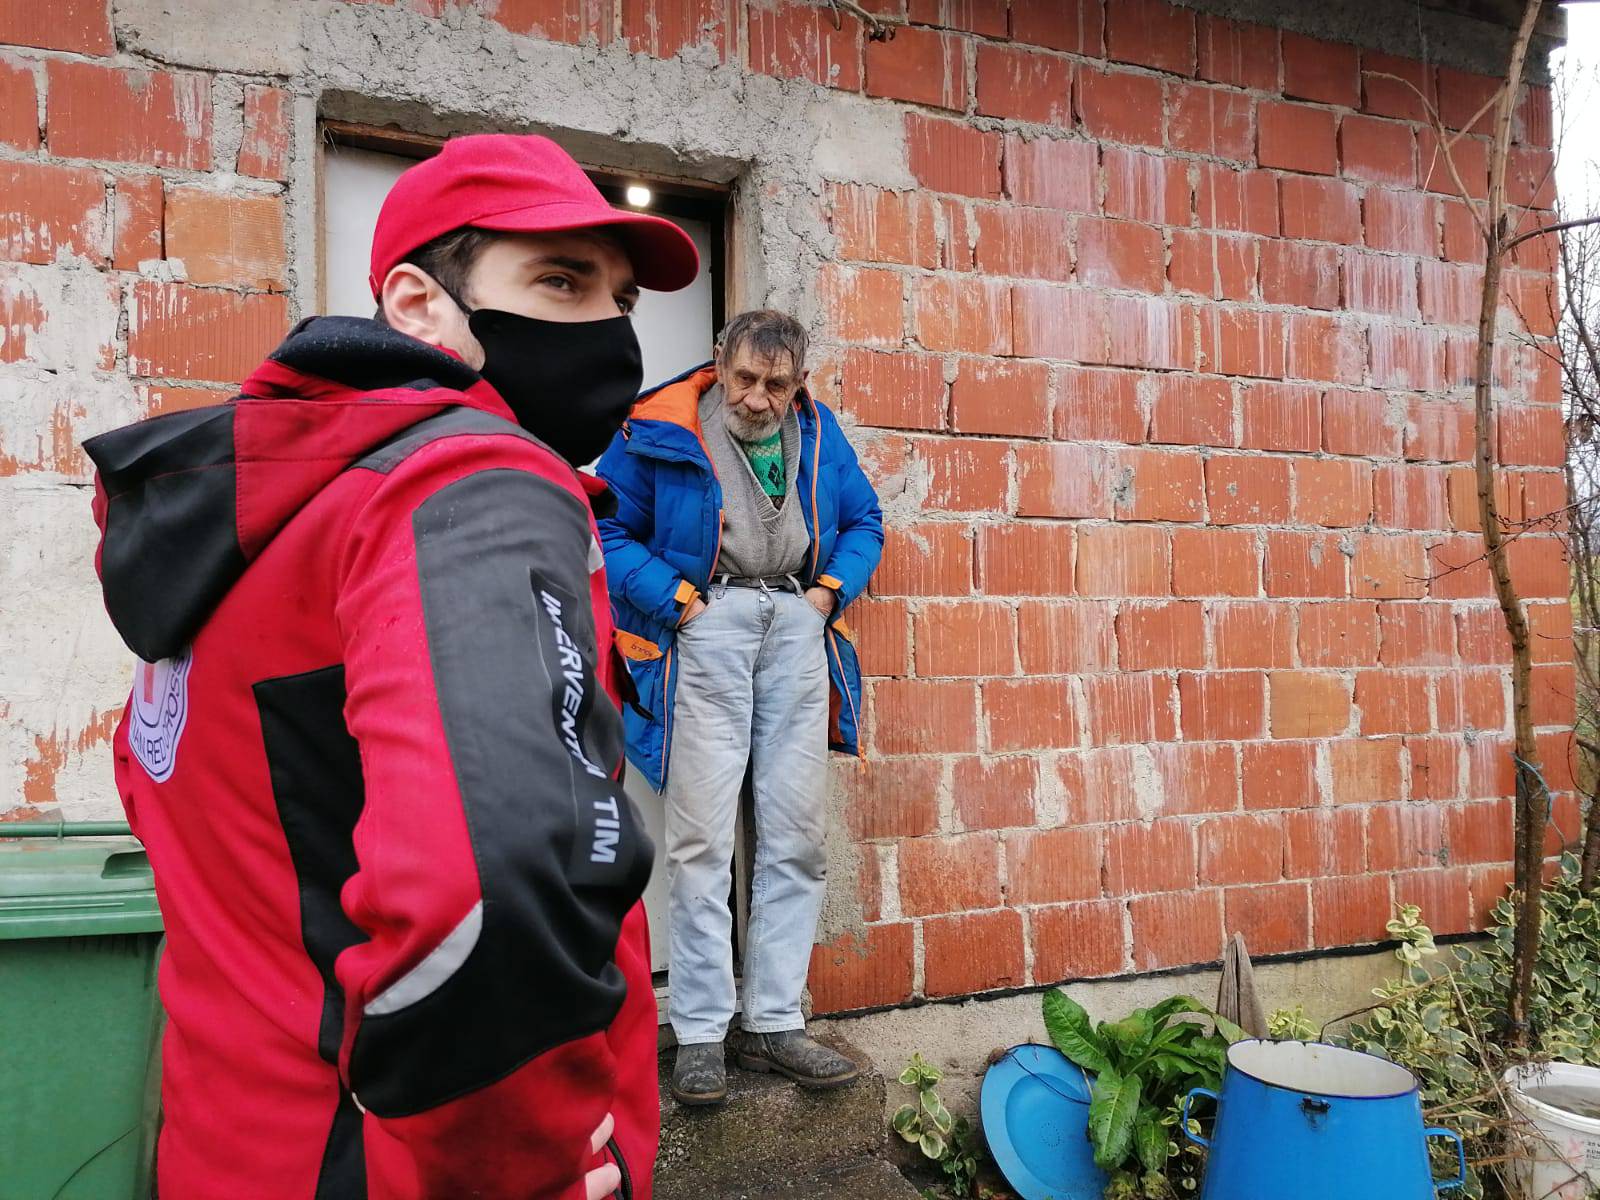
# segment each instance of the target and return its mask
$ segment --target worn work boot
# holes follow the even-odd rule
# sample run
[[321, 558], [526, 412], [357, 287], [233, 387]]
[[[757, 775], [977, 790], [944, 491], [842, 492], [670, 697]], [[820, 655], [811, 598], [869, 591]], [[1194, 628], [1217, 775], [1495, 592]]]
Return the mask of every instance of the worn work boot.
[[681, 1104], [689, 1106], [702, 1106], [722, 1104], [727, 1098], [726, 1069], [723, 1042], [682, 1045], [677, 1051], [673, 1073], [669, 1088], [671, 1095]]
[[764, 1034], [742, 1033], [736, 1045], [736, 1061], [739, 1068], [757, 1072], [777, 1072], [806, 1087], [821, 1089], [841, 1088], [855, 1081], [861, 1072], [859, 1066], [846, 1056], [806, 1035], [804, 1029]]

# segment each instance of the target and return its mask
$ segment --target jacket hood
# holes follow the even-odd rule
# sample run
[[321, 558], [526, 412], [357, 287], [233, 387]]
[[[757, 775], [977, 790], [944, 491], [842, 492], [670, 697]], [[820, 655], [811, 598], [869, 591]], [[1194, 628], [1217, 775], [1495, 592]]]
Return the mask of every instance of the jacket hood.
[[708, 362], [642, 392], [635, 401], [627, 422], [630, 426], [634, 421], [651, 420], [660, 421], [686, 429], [698, 437], [700, 433], [699, 404], [701, 397], [717, 382], [714, 365]]
[[239, 577], [293, 516], [349, 466], [410, 427], [451, 407], [472, 407], [511, 420], [504, 402], [480, 376], [452, 355], [367, 319], [322, 316], [301, 322], [227, 403], [163, 415], [88, 439], [83, 446], [97, 469], [94, 511], [102, 535], [96, 561], [108, 614], [128, 647], [146, 662], [171, 657], [188, 645]]

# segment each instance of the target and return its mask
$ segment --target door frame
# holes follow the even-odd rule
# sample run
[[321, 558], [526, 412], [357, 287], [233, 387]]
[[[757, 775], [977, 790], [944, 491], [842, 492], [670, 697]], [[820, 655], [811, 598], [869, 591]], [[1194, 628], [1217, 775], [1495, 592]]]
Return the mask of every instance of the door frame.
[[[648, 186], [654, 195], [649, 212], [704, 222], [711, 228], [712, 321], [714, 333], [725, 324], [732, 291], [734, 185], [629, 169], [579, 160], [580, 164], [608, 202], [624, 208], [626, 188], [636, 184]], [[344, 146], [422, 160], [439, 152], [447, 138], [410, 132], [396, 127], [324, 118], [319, 121], [319, 143], [323, 148]], [[325, 222], [318, 220], [317, 248], [317, 297], [319, 310], [327, 307]], [[323, 154], [317, 155], [317, 199], [319, 216], [326, 211], [325, 176], [322, 168]]]

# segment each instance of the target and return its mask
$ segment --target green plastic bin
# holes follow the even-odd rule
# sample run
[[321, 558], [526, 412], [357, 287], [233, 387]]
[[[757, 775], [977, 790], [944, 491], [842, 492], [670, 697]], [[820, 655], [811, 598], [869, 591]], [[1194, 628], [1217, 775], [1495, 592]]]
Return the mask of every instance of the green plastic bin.
[[163, 929], [146, 852], [119, 822], [72, 825], [0, 825], [0, 1069], [0, 1200], [143, 1200], [148, 1197], [158, 1108], [161, 1012], [155, 977]]

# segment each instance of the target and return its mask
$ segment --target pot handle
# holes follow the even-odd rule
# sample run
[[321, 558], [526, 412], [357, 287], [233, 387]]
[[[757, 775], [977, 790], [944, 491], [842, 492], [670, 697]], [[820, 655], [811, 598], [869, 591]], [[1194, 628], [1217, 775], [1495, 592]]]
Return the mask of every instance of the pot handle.
[[1200, 1095], [1206, 1096], [1220, 1103], [1220, 1097], [1216, 1091], [1203, 1087], [1195, 1087], [1185, 1095], [1182, 1108], [1182, 1127], [1184, 1135], [1192, 1142], [1207, 1149], [1212, 1145], [1210, 1140], [1190, 1131], [1189, 1126], [1191, 1102], [1195, 1096]]
[[1458, 1157], [1458, 1173], [1454, 1178], [1434, 1181], [1434, 1188], [1439, 1191], [1465, 1186], [1467, 1170], [1464, 1145], [1459, 1134], [1452, 1130], [1440, 1127], [1429, 1127], [1424, 1130], [1424, 1138], [1446, 1137], [1454, 1142]]

